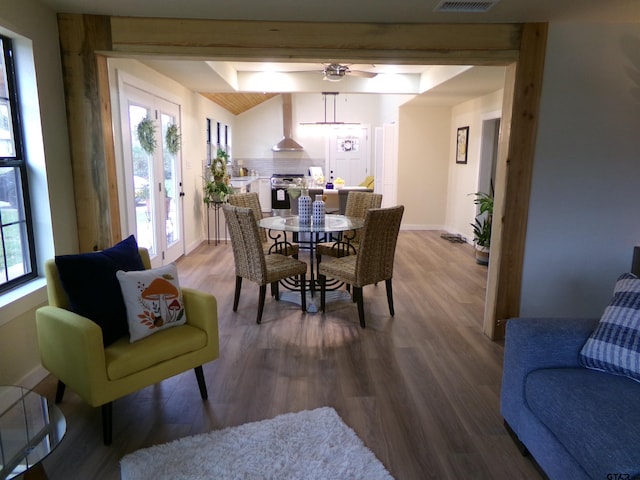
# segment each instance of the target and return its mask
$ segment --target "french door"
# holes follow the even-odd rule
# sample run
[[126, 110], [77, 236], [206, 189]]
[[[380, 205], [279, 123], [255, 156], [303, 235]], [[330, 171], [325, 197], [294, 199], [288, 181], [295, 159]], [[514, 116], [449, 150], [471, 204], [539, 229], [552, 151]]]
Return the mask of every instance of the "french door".
[[179, 130], [180, 109], [178, 105], [144, 91], [128, 84], [124, 84], [122, 89], [121, 108], [122, 123], [124, 172], [127, 211], [126, 216], [129, 233], [135, 234], [139, 246], [147, 248], [150, 253], [152, 266], [157, 266], [172, 262], [184, 253], [182, 202], [182, 183], [181, 179]]

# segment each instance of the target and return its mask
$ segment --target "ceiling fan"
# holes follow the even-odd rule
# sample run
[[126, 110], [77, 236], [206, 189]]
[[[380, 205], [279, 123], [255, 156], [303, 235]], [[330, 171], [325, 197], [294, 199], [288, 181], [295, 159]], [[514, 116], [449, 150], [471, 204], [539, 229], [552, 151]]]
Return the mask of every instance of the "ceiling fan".
[[336, 82], [341, 81], [346, 75], [367, 78], [372, 78], [378, 75], [376, 73], [363, 71], [361, 70], [350, 70], [349, 65], [345, 65], [336, 63], [329, 64], [325, 64], [322, 72], [324, 80]]

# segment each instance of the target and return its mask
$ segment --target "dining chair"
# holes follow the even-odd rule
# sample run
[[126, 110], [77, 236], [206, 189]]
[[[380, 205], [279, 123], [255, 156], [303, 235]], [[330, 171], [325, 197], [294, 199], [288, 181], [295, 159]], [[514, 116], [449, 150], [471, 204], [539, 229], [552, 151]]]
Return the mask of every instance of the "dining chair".
[[[263, 251], [266, 253], [279, 253], [288, 256], [294, 256], [296, 259], [299, 252], [299, 245], [297, 244], [284, 241], [268, 239], [266, 232], [264, 228], [259, 227], [258, 229]], [[256, 222], [263, 218], [263, 215], [258, 193], [256, 192], [248, 192], [244, 193], [235, 193], [228, 196], [228, 203], [235, 206], [249, 208], [253, 211]]]
[[365, 321], [363, 297], [363, 287], [384, 280], [386, 285], [387, 298], [390, 315], [394, 316], [394, 310], [392, 288], [392, 281], [395, 250], [404, 207], [400, 205], [395, 207], [371, 209], [367, 211], [361, 235], [360, 247], [357, 254], [336, 258], [330, 258], [318, 266], [318, 274], [321, 291], [321, 309], [324, 314], [326, 305], [326, 289], [327, 277], [341, 281], [353, 288], [353, 299], [357, 304], [360, 326], [365, 329]]
[[271, 284], [276, 300], [279, 300], [278, 284], [280, 280], [296, 276], [300, 286], [302, 312], [306, 312], [306, 296], [305, 287], [307, 266], [305, 262], [277, 253], [265, 254], [259, 232], [259, 228], [252, 209], [225, 204], [223, 209], [229, 232], [234, 256], [236, 278], [233, 311], [237, 312], [243, 277], [259, 285], [259, 304], [256, 323], [260, 324], [264, 308], [266, 293], [266, 285]]
[[[359, 247], [361, 235], [361, 230], [355, 230], [340, 241], [332, 242], [324, 242], [316, 244], [316, 262], [320, 263], [322, 255], [340, 258], [341, 257], [357, 253]], [[367, 211], [373, 208], [380, 208], [382, 201], [382, 194], [360, 191], [350, 191], [347, 197], [347, 201], [344, 214], [348, 217], [365, 218]]]

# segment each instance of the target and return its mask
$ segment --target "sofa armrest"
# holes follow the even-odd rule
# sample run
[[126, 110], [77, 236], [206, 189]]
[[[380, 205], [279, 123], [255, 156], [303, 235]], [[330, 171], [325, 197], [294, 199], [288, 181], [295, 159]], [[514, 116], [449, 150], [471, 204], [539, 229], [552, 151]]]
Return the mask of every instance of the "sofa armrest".
[[92, 404], [92, 383], [106, 381], [106, 371], [102, 332], [99, 326], [89, 319], [62, 308], [46, 306], [39, 308], [36, 312], [37, 335], [42, 365], [61, 381], [68, 385], [88, 403]]
[[207, 333], [209, 343], [218, 346], [218, 324], [217, 301], [215, 296], [190, 288], [182, 288], [182, 292], [187, 320], [187, 324], [199, 328]]
[[531, 371], [544, 368], [564, 368], [579, 367], [579, 352], [589, 336], [597, 325], [599, 319], [541, 318], [517, 318], [507, 321], [501, 397], [501, 414], [517, 435], [519, 430], [519, 417], [523, 407], [526, 403], [524, 395], [526, 377]]

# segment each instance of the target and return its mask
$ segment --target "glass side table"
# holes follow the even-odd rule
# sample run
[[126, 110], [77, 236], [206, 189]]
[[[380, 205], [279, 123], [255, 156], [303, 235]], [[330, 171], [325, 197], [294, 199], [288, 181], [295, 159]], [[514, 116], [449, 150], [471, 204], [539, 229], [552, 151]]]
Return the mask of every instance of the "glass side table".
[[56, 447], [60, 443], [66, 432], [66, 421], [62, 412], [45, 398], [28, 389], [17, 386], [0, 386], [0, 480], [9, 479], [24, 474], [25, 478], [47, 478], [42, 462]]

